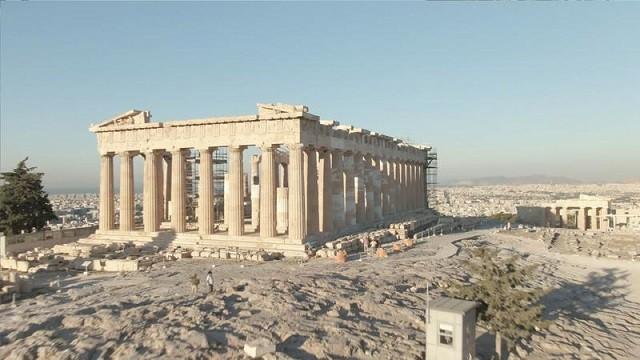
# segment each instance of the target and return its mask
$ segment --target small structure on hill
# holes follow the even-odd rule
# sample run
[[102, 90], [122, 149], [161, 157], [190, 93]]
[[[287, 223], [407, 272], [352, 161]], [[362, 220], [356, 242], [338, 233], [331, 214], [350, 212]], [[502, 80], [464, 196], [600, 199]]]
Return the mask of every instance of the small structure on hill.
[[571, 228], [581, 230], [595, 230], [606, 231], [614, 229], [640, 229], [640, 209], [612, 209], [610, 199], [590, 195], [580, 194], [579, 199], [569, 199], [557, 200], [552, 203], [544, 204], [537, 206], [517, 206], [518, 221], [524, 224], [546, 227]]
[[476, 355], [475, 341], [476, 311], [477, 303], [472, 301], [462, 300], [446, 297], [441, 297], [430, 302], [427, 311], [427, 333], [426, 360], [463, 360], [474, 359]]

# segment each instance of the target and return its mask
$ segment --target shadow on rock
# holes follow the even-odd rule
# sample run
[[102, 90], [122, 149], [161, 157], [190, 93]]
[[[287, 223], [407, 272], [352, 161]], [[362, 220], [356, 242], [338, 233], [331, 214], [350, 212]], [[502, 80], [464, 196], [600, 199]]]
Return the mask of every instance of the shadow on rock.
[[605, 323], [592, 315], [601, 311], [614, 308], [620, 305], [629, 291], [625, 285], [619, 284], [629, 277], [628, 272], [609, 267], [601, 272], [591, 272], [585, 282], [562, 281], [557, 288], [546, 294], [540, 301], [545, 306], [544, 319], [554, 321], [563, 315], [569, 318], [587, 321], [596, 325], [602, 330], [610, 333]]
[[281, 343], [277, 347], [277, 351], [282, 352], [297, 359], [317, 359], [316, 356], [299, 348], [308, 340], [308, 336], [296, 335], [291, 335]]

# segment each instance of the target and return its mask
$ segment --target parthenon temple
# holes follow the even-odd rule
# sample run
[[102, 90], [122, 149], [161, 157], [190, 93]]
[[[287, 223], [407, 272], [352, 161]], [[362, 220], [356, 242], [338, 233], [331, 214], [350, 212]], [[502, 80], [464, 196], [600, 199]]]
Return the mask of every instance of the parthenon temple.
[[[97, 136], [97, 145], [101, 160], [99, 229], [91, 240], [102, 242], [132, 241], [136, 243], [151, 243], [169, 239], [173, 245], [187, 247], [229, 247], [276, 250], [292, 256], [302, 255], [309, 244], [321, 243], [347, 233], [371, 226], [387, 218], [425, 208], [425, 161], [430, 147], [408, 144], [396, 138], [330, 120], [321, 120], [319, 116], [311, 114], [305, 105], [258, 104], [258, 115], [252, 115], [157, 122], [150, 122], [150, 111], [133, 110], [90, 128]], [[134, 157], [139, 155], [144, 158], [142, 224], [136, 226], [134, 199]], [[223, 149], [226, 155], [222, 189], [217, 189], [216, 153]], [[117, 216], [114, 195], [114, 160], [119, 157], [119, 210]], [[187, 161], [193, 154], [197, 154], [197, 184], [192, 190], [187, 180], [193, 165]], [[198, 201], [194, 216], [188, 216], [188, 207], [193, 198]], [[222, 206], [217, 202], [215, 192], [224, 193]]]

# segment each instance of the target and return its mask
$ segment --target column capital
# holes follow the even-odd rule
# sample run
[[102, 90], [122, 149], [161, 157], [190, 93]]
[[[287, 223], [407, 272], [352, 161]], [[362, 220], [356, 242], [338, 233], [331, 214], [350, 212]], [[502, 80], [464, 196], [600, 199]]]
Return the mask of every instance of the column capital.
[[231, 145], [227, 147], [230, 152], [240, 152], [244, 151], [247, 147], [248, 146], [242, 145]]
[[136, 150], [126, 150], [118, 153], [119, 156], [122, 157], [131, 157], [136, 155], [140, 152]]
[[199, 153], [208, 152], [212, 152], [216, 150], [218, 148], [214, 147], [198, 147], [197, 149]]
[[162, 154], [164, 150], [160, 149], [145, 149], [141, 151], [142, 154], [149, 155], [162, 155]]
[[262, 152], [271, 151], [273, 151], [279, 146], [275, 144], [270, 144], [262, 143], [264, 144], [260, 144], [259, 147]]
[[175, 155], [182, 154], [185, 150], [186, 149], [178, 148], [173, 148], [175, 149], [171, 149], [170, 152], [173, 155], [171, 156]]
[[292, 143], [287, 145], [290, 151], [293, 150], [300, 151], [304, 149], [305, 145], [301, 143]]
[[344, 150], [335, 148], [333, 149], [329, 149], [327, 150], [333, 154], [338, 155], [343, 153], [343, 151]]
[[100, 153], [100, 156], [103, 157], [112, 157], [116, 154], [113, 152], [103, 152], [105, 153]]

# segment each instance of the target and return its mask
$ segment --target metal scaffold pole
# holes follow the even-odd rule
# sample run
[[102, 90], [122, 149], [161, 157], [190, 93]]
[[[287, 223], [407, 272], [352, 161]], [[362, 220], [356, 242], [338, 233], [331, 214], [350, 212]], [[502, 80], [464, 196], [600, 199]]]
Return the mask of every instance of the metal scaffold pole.
[[438, 155], [436, 148], [432, 148], [426, 153], [425, 172], [426, 173], [425, 180], [426, 198], [427, 208], [434, 209], [437, 205], [437, 199], [435, 189], [436, 191], [437, 181]]

